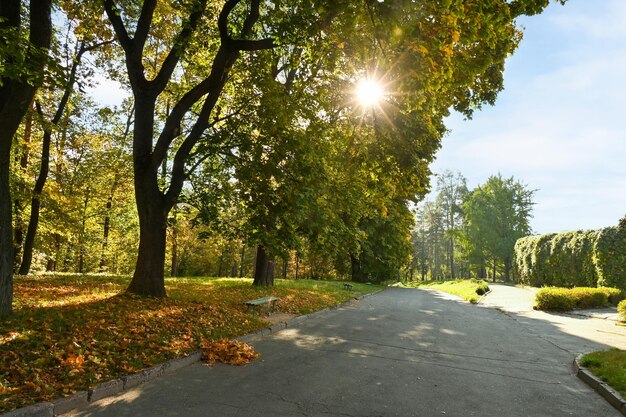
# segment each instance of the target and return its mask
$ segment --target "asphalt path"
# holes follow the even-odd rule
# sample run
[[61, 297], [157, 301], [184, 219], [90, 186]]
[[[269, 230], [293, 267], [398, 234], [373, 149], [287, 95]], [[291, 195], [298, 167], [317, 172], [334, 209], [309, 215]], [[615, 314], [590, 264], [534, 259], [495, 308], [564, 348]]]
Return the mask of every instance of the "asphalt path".
[[260, 358], [245, 367], [193, 365], [140, 386], [120, 396], [103, 400], [72, 415], [80, 416], [413, 416], [548, 417], [552, 416], [617, 417], [622, 415], [573, 375], [572, 361], [578, 349], [610, 346], [559, 330], [559, 326], [544, 320], [490, 307], [475, 306], [438, 292], [410, 289], [392, 288], [349, 306], [320, 313], [254, 343], [254, 347], [261, 353]]

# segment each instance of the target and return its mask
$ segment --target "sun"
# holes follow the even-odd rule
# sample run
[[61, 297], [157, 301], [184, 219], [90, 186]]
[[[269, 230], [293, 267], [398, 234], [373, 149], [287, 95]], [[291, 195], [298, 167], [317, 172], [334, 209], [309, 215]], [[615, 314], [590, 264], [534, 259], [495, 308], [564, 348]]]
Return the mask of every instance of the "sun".
[[374, 105], [378, 103], [384, 96], [384, 90], [382, 86], [378, 81], [372, 79], [366, 78], [362, 78], [358, 83], [356, 87], [356, 97], [360, 104], [365, 107], [369, 107]]

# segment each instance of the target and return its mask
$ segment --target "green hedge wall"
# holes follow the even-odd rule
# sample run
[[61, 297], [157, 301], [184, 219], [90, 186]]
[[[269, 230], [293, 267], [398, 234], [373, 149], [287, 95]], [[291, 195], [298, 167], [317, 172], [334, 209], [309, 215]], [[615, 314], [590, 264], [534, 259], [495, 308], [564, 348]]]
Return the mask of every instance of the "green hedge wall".
[[626, 289], [626, 217], [620, 221], [619, 226], [591, 231], [580, 231], [524, 237], [517, 241], [515, 247], [515, 268], [521, 282], [532, 286], [587, 287], [603, 286]]

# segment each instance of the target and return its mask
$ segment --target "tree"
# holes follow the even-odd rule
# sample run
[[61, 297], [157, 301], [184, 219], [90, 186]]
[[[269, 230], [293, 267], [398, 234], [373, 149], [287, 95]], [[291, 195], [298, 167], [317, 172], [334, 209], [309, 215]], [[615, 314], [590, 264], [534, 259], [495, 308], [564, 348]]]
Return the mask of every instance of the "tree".
[[0, 6], [0, 56], [3, 66], [0, 81], [0, 317], [9, 316], [12, 311], [12, 279], [14, 256], [12, 221], [12, 202], [10, 190], [10, 179], [11, 149], [14, 136], [30, 104], [37, 89], [43, 81], [43, 72], [47, 59], [47, 50], [50, 46], [52, 35], [51, 0], [32, 0], [29, 4], [29, 23], [25, 29], [23, 25], [23, 6], [21, 0], [3, 0]]
[[438, 194], [437, 199], [439, 199], [445, 218], [446, 232], [448, 239], [448, 254], [450, 273], [451, 278], [455, 280], [455, 236], [457, 233], [457, 228], [461, 226], [462, 216], [461, 205], [465, 196], [468, 192], [466, 182], [466, 180], [460, 172], [455, 173], [448, 170], [437, 176], [437, 184]]
[[[463, 205], [466, 225], [466, 238], [474, 252], [482, 256], [491, 256], [494, 263], [493, 279], [495, 280], [496, 270], [496, 260], [502, 261], [505, 281], [509, 282], [515, 244], [518, 239], [529, 234], [531, 230], [529, 223], [533, 204], [532, 198], [535, 192], [513, 178], [504, 178], [500, 174], [490, 177], [483, 185], [478, 187], [471, 192]], [[480, 262], [485, 263], [485, 257]]]
[[[502, 86], [503, 61], [516, 48], [520, 35], [513, 20], [521, 13], [538, 12], [544, 7], [535, 0], [509, 2], [500, 0], [469, 4], [458, 1], [421, 2], [403, 1], [378, 2], [370, 0], [350, 1], [263, 3], [259, 0], [226, 0], [221, 7], [217, 3], [199, 0], [186, 4], [168, 4], [147, 0], [139, 7], [104, 0], [105, 10], [124, 53], [126, 70], [136, 103], [133, 139], [135, 192], [140, 222], [140, 240], [137, 266], [128, 291], [149, 295], [165, 296], [163, 274], [167, 215], [180, 195], [186, 177], [206, 158], [211, 158], [220, 144], [220, 123], [238, 112], [228, 102], [250, 86], [243, 80], [228, 79], [244, 51], [258, 57], [260, 50], [270, 49], [283, 56], [303, 47], [303, 57], [317, 57], [310, 46], [322, 42], [335, 45], [335, 54], [318, 60], [317, 71], [330, 72], [339, 67], [351, 72], [346, 81], [365, 69], [384, 68], [385, 80], [398, 94], [390, 96], [388, 109], [397, 109], [398, 116], [389, 119], [401, 123], [400, 130], [413, 129], [414, 135], [398, 135], [405, 143], [405, 163], [400, 164], [406, 173], [417, 167], [424, 183], [428, 166], [445, 130], [443, 121], [451, 106], [467, 115], [485, 103], [493, 103]], [[155, 123], [156, 102], [168, 90], [176, 100], [162, 127]], [[169, 150], [175, 151], [167, 186], [160, 187], [158, 172]], [[146, 62], [146, 50], [153, 54], [149, 67]], [[201, 142], [212, 146], [198, 149]]]
[[77, 74], [83, 55], [109, 42], [98, 43], [91, 45], [87, 45], [83, 40], [76, 43], [73, 56], [66, 56], [65, 58], [68, 63], [67, 68], [64, 68], [64, 81], [59, 83], [62, 84], [62, 92], [58, 104], [54, 110], [54, 116], [49, 120], [45, 120], [45, 116], [40, 103], [36, 101], [36, 108], [39, 115], [43, 119], [43, 135], [42, 156], [40, 164], [40, 168], [32, 193], [30, 218], [22, 252], [22, 261], [19, 270], [19, 275], [27, 275], [30, 271], [35, 238], [39, 222], [39, 218], [41, 205], [41, 194], [45, 185], [49, 173], [50, 151], [53, 129], [58, 127], [64, 115], [77, 81]]

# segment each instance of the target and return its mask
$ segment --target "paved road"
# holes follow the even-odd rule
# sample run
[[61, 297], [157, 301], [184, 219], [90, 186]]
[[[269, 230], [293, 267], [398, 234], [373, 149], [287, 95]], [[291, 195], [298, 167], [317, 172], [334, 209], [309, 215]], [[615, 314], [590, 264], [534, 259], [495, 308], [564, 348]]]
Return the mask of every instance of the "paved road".
[[548, 340], [563, 349], [575, 354], [611, 347], [626, 349], [626, 327], [616, 325], [616, 309], [584, 310], [560, 314], [533, 311], [534, 297], [536, 290], [499, 284], [489, 284], [492, 292], [481, 300], [481, 305], [498, 309], [508, 315], [519, 324], [526, 327], [529, 332], [533, 332]]
[[[531, 317], [521, 317], [492, 308], [475, 306], [432, 291], [393, 288], [344, 308], [325, 312], [255, 343], [262, 356], [244, 368], [217, 365], [212, 368], [197, 364], [150, 382], [114, 399], [97, 403], [75, 415], [88, 416], [399, 416], [517, 417], [542, 416], [618, 417], [622, 415], [574, 376], [571, 364], [574, 355], [567, 345], [576, 345], [578, 337], [561, 333], [556, 326]], [[547, 338], [532, 327], [541, 321], [539, 328], [551, 330]], [[566, 347], [559, 345], [560, 339], [567, 340]]]

